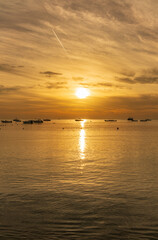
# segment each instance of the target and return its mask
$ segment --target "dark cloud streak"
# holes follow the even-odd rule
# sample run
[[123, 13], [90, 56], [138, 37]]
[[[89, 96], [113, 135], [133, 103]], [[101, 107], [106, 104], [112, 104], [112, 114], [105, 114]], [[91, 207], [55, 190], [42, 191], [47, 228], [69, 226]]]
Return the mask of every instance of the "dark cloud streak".
[[27, 87], [19, 86], [8, 86], [0, 85], [0, 95], [7, 94], [11, 94], [9, 93], [14, 94], [26, 88]]
[[[115, 81], [116, 79], [117, 81], [129, 84], [158, 84], [158, 69], [156, 68], [152, 68], [150, 69], [144, 70], [143, 69], [141, 74], [139, 73], [137, 74], [133, 74], [134, 77], [133, 78], [131, 74], [131, 77], [129, 74], [129, 77], [115, 77]], [[128, 76], [128, 71], [127, 74], [126, 73], [124, 74], [124, 73], [121, 75], [126, 75]], [[138, 76], [136, 76], [134, 75], [136, 75]]]
[[117, 88], [121, 89], [126, 88], [126, 86], [120, 85], [114, 83], [106, 82], [91, 83], [85, 83], [81, 82], [80, 85], [88, 88], [89, 87], [104, 88]]
[[67, 85], [66, 87], [67, 83], [65, 82], [58, 82], [50, 83], [52, 82], [47, 82], [45, 86], [47, 89], [60, 89], [67, 88]]
[[40, 74], [45, 75], [46, 77], [59, 76], [63, 74], [59, 73], [50, 71], [46, 71], [44, 72], [40, 72]]

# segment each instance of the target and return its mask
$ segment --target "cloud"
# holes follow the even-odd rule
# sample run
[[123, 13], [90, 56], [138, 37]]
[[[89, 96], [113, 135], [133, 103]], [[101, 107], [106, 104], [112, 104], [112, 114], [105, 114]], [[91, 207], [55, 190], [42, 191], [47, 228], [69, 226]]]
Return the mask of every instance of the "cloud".
[[3, 63], [1, 63], [0, 66], [0, 71], [3, 72], [14, 74], [21, 75], [19, 74], [23, 72], [20, 70], [24, 68], [24, 66], [22, 65], [15, 65]]
[[112, 83], [107, 82], [103, 83], [105, 82], [100, 82], [95, 84], [94, 85], [94, 86], [99, 87], [111, 87], [122, 88], [123, 86]]
[[81, 85], [88, 88], [89, 87], [104, 88], [120, 88], [118, 89], [128, 88], [125, 86], [113, 83], [108, 82], [104, 82], [92, 83], [85, 83], [81, 82], [80, 85]]
[[142, 111], [146, 109], [146, 110], [155, 109], [158, 105], [158, 94], [141, 94], [137, 96], [117, 96], [109, 97], [108, 102], [108, 104], [114, 107], [123, 109], [124, 108], [131, 110], [142, 110]]
[[85, 79], [82, 77], [73, 77], [71, 78], [75, 81], [83, 81]]
[[9, 86], [0, 85], [0, 95], [8, 93], [14, 93], [22, 89], [22, 87], [20, 86], [13, 86], [9, 87]]
[[[0, 72], [4, 74], [4, 77], [2, 78], [6, 79], [7, 75], [7, 74], [11, 74], [17, 76], [19, 76], [19, 79], [23, 81], [23, 85], [24, 83], [25, 85], [24, 78], [31, 80], [40, 80], [35, 74], [35, 72], [32, 73], [32, 69], [29, 67], [30, 68], [23, 66], [25, 65], [17, 65], [5, 63], [1, 63], [0, 66]], [[10, 79], [10, 76], [9, 77]]]
[[18, 67], [13, 65], [7, 64], [2, 64], [4, 63], [0, 64], [0, 71], [5, 72], [12, 73], [16, 72], [16, 67]]
[[40, 74], [42, 74], [46, 76], [47, 77], [58, 76], [63, 74], [55, 72], [50, 71], [46, 71], [44, 72], [40, 72]]
[[133, 78], [121, 78], [123, 77], [119, 78], [120, 77], [115, 78], [117, 81], [129, 84], [158, 84], [158, 77], [150, 77], [143, 75], [136, 77], [132, 79]]
[[146, 84], [157, 84], [158, 82], [158, 77], [152, 77], [148, 76], [150, 77], [143, 75], [145, 76], [141, 75], [143, 76], [135, 77], [134, 79], [135, 83]]
[[155, 77], [155, 75], [158, 76], [158, 68], [152, 68], [150, 69], [149, 69], [142, 71], [146, 74], [154, 75]]
[[19, 94], [23, 94], [24, 97], [25, 93], [27, 95], [29, 93], [31, 89], [35, 89], [37, 87], [33, 85], [23, 86], [25, 85], [20, 85], [10, 86], [0, 85], [0, 95], [6, 94], [11, 95], [15, 95], [15, 96]]
[[151, 28], [147, 28], [145, 27], [139, 30], [138, 31], [138, 35], [141, 36], [142, 39], [152, 40], [155, 41], [156, 40], [157, 42], [158, 39], [157, 30], [152, 30], [151, 32]]
[[110, 18], [114, 18], [116, 20], [121, 22], [125, 22], [131, 24], [136, 23], [137, 21], [135, 17], [132, 9], [132, 5], [126, 1], [121, 1], [113, 0], [111, 1], [106, 1], [107, 5], [107, 15], [111, 16], [110, 17]]
[[[129, 84], [158, 84], [158, 68], [150, 68], [152, 69], [142, 70], [141, 73], [133, 73], [133, 77], [132, 75], [128, 77], [119, 77], [115, 77], [115, 81], [116, 79], [117, 81]], [[126, 73], [122, 73], [122, 75], [126, 75]], [[127, 71], [127, 76], [128, 76], [128, 72]]]
[[133, 71], [127, 70], [125, 70], [121, 72], [121, 75], [123, 75], [127, 77], [134, 77], [135, 76], [135, 72]]
[[113, 116], [114, 113], [116, 113], [118, 117], [123, 116], [124, 119], [125, 118], [129, 117], [129, 114], [133, 116], [134, 117], [138, 117], [138, 116], [142, 117], [146, 117], [150, 115], [157, 116], [158, 116], [158, 94], [139, 94], [141, 95], [129, 96], [107, 96], [103, 98], [96, 98], [93, 100], [93, 104], [94, 108], [104, 113], [106, 111], [109, 115]]
[[47, 82], [45, 87], [48, 89], [58, 89], [67, 88], [67, 85], [66, 87], [67, 83], [65, 82], [58, 82], [50, 83], [52, 82]]
[[75, 1], [71, 1], [64, 3], [64, 8], [68, 9], [74, 12], [84, 12], [89, 13], [89, 12], [101, 17], [107, 17], [111, 19], [113, 19], [117, 21], [130, 23], [131, 24], [136, 22], [136, 21], [132, 8], [132, 6], [129, 1], [107, 0], [102, 1], [104, 0], [93, 1], [95, 0], [87, 1], [86, 2], [83, 0], [77, 0], [74, 2]]
[[135, 84], [136, 82], [131, 78], [125, 77], [127, 78], [123, 77], [115, 77], [115, 78], [117, 81], [129, 84]]
[[38, 90], [37, 91], [41, 89], [41, 88], [52, 89], [61, 89], [68, 88], [67, 86], [67, 82], [56, 82], [52, 83], [50, 82], [46, 82], [45, 85], [39, 85], [41, 84], [36, 85], [32, 85], [24, 86], [20, 85], [14, 86], [10, 86], [0, 85], [0, 95], [7, 94], [12, 94], [17, 95], [22, 93], [23, 95], [24, 93], [23, 97], [29, 96], [27, 95], [31, 93], [30, 92], [31, 88], [33, 91], [31, 94], [32, 96], [35, 95], [34, 90]]

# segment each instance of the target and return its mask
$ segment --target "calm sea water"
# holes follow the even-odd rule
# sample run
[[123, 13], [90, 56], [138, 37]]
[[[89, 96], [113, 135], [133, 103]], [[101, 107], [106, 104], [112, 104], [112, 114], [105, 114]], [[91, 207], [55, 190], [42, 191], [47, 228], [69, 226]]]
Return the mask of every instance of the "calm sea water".
[[88, 120], [84, 122], [76, 122], [73, 120], [56, 120], [40, 125], [24, 126], [21, 124], [8, 124], [5, 126], [0, 126], [0, 168], [0, 239], [32, 240], [36, 240], [40, 239], [45, 240], [77, 240], [125, 239], [135, 240], [144, 239], [142, 240], [158, 239], [158, 121], [144, 122], [135, 122], [119, 121], [115, 123], [107, 123], [102, 120]]

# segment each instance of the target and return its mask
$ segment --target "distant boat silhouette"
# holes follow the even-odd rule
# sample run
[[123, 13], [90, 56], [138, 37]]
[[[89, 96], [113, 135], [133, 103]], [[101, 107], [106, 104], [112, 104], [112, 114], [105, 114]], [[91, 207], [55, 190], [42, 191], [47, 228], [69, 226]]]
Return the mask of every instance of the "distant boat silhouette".
[[133, 122], [137, 122], [139, 121], [131, 117], [130, 117], [126, 120]]
[[23, 121], [23, 124], [33, 124], [35, 122], [32, 120], [26, 120], [28, 121]]
[[43, 121], [51, 121], [51, 119], [43, 119]]
[[43, 123], [43, 120], [39, 119], [35, 120], [33, 120], [33, 122], [39, 124]]
[[141, 122], [147, 122], [147, 120], [146, 119], [142, 119], [142, 120], [139, 121]]
[[140, 122], [144, 122], [151, 121], [151, 119], [141, 119]]
[[151, 121], [151, 119], [141, 119], [140, 122], [144, 122]]
[[8, 120], [1, 120], [2, 123], [12, 123], [12, 121]]
[[130, 121], [134, 121], [133, 117], [130, 117], [126, 120]]
[[75, 119], [75, 121], [83, 121], [83, 119]]
[[17, 119], [13, 119], [14, 122], [21, 122], [21, 120]]
[[111, 120], [103, 120], [106, 122], [117, 122], [117, 120], [109, 119]]

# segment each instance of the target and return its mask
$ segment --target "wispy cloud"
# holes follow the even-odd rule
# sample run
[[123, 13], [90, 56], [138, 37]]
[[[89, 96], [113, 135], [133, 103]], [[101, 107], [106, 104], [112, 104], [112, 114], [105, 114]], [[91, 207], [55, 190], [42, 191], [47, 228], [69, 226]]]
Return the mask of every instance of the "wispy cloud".
[[133, 73], [130, 77], [130, 74], [126, 73], [122, 73], [122, 75], [128, 76], [126, 77], [117, 77], [115, 78], [117, 81], [129, 84], [158, 84], [158, 68], [152, 68], [150, 69], [142, 70], [141, 73]]
[[73, 77], [72, 79], [75, 81], [83, 81], [85, 79], [82, 77]]
[[5, 63], [1, 63], [0, 66], [0, 71], [10, 73], [17, 73], [19, 70], [19, 68], [24, 68], [24, 66], [20, 66], [12, 65]]
[[19, 86], [7, 87], [3, 85], [0, 85], [0, 95], [8, 93], [12, 92], [10, 93], [14, 93], [20, 90], [22, 88]]
[[131, 96], [113, 96], [109, 98], [108, 97], [107, 103], [109, 106], [113, 106], [113, 108], [126, 109], [128, 113], [128, 110], [134, 110], [132, 111], [140, 110], [144, 111], [145, 110], [155, 109], [158, 105], [158, 95], [156, 94], [141, 94], [143, 95]]
[[114, 88], [123, 89], [128, 87], [120, 84], [117, 84], [109, 82], [105, 82], [91, 83], [80, 82], [80, 85], [88, 88], [91, 87], [100, 88], [104, 89], [105, 88]]
[[67, 82], [56, 82], [50, 83], [52, 82], [47, 82], [45, 85], [46, 88], [49, 89], [56, 89], [69, 88], [67, 86]]
[[23, 93], [24, 94], [31, 89], [33, 89], [36, 87], [34, 86], [22, 86], [24, 85], [15, 86], [17, 85], [13, 86], [0, 85], [0, 95], [6, 94], [9, 95], [11, 94], [16, 96], [17, 95], [20, 93]]
[[60, 73], [49, 71], [43, 71], [45, 72], [41, 72], [39, 73], [47, 77], [58, 76], [63, 75]]

